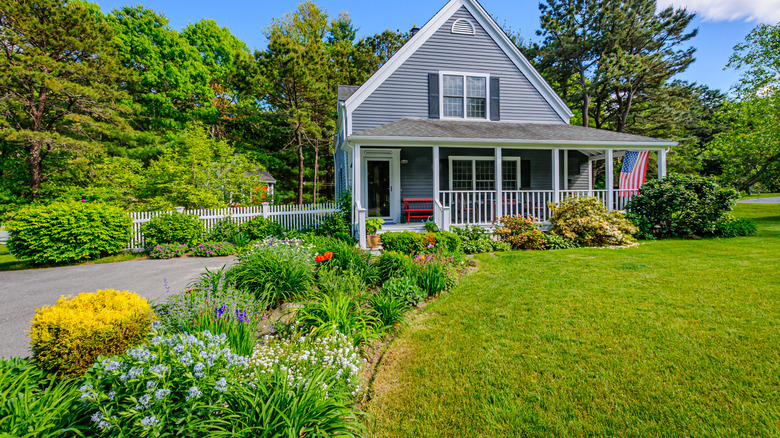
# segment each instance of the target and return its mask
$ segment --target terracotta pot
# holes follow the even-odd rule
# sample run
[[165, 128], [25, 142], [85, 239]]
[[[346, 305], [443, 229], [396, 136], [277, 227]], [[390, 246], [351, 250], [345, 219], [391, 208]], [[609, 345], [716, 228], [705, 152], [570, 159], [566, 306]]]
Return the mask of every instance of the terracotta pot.
[[367, 241], [369, 248], [373, 249], [377, 249], [379, 247], [381, 240], [379, 235], [368, 235], [367, 237]]

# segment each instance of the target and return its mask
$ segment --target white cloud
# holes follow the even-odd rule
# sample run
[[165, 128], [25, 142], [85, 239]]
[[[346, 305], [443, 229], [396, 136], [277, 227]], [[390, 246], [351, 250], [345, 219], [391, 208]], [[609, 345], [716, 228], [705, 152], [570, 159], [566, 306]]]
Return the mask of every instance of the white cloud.
[[684, 7], [691, 11], [697, 12], [699, 16], [707, 20], [718, 21], [744, 20], [772, 24], [777, 24], [780, 20], [780, 0], [658, 0], [658, 6], [659, 10], [671, 5], [678, 8]]

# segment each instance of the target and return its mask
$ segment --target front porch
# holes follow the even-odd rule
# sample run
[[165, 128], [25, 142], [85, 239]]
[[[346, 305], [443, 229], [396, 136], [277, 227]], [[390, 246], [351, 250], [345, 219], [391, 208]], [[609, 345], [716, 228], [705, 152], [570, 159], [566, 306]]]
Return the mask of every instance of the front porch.
[[[573, 196], [591, 196], [600, 199], [609, 210], [623, 210], [634, 193], [616, 188], [614, 159], [624, 156], [625, 149], [584, 147], [575, 149], [568, 148], [523, 146], [505, 147], [401, 146], [361, 147], [356, 145], [353, 149], [353, 168], [352, 183], [356, 233], [363, 246], [365, 238], [365, 220], [370, 217], [380, 217], [393, 224], [385, 227], [388, 232], [392, 227], [423, 232], [422, 219], [409, 219], [403, 207], [405, 198], [430, 199], [432, 206], [430, 217], [442, 231], [454, 226], [476, 225], [490, 227], [497, 218], [506, 215], [530, 215], [538, 218], [541, 225], [547, 223], [551, 214], [547, 203], [560, 201]], [[649, 149], [655, 155], [658, 178], [665, 176], [666, 150], [663, 146]], [[597, 168], [602, 168], [604, 186], [611, 189], [595, 189]]]

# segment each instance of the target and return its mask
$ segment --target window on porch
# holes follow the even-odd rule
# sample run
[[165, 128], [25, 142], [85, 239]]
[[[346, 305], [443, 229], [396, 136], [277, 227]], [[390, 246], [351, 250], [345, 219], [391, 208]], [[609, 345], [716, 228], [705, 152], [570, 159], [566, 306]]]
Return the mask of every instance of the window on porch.
[[[451, 190], [462, 191], [495, 191], [495, 166], [493, 157], [452, 157], [450, 166], [451, 170], [450, 183]], [[502, 160], [502, 190], [519, 190], [521, 181], [521, 161], [519, 157], [513, 157]]]

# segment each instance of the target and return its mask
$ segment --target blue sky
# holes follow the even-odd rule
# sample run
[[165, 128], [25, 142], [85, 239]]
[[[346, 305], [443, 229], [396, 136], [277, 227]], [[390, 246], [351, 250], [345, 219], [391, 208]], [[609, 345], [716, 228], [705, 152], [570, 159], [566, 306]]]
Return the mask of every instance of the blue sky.
[[[691, 43], [697, 48], [696, 61], [679, 78], [727, 91], [739, 77], [739, 73], [732, 70], [723, 70], [733, 49], [760, 20], [777, 22], [780, 9], [780, 0], [660, 0], [659, 3], [685, 6], [698, 13], [695, 24], [699, 29], [699, 34]], [[169, 19], [172, 27], [178, 29], [205, 18], [214, 19], [220, 26], [227, 27], [252, 48], [262, 49], [266, 43], [261, 32], [274, 17], [280, 17], [294, 10], [299, 3], [294, 0], [267, 1], [215, 0], [146, 0], [136, 3], [125, 0], [97, 0], [104, 13], [123, 5], [140, 3], [159, 12], [163, 12]], [[398, 29], [407, 30], [415, 24], [421, 26], [445, 4], [447, 0], [397, 0], [393, 2], [377, 2], [369, 0], [316, 0], [317, 4], [325, 9], [332, 17], [344, 11], [349, 13], [356, 25], [360, 27], [359, 35], [376, 34], [386, 29]], [[538, 2], [525, 0], [479, 0], [485, 9], [516, 31], [520, 31], [524, 38], [533, 40], [537, 38], [535, 32], [539, 24]]]

